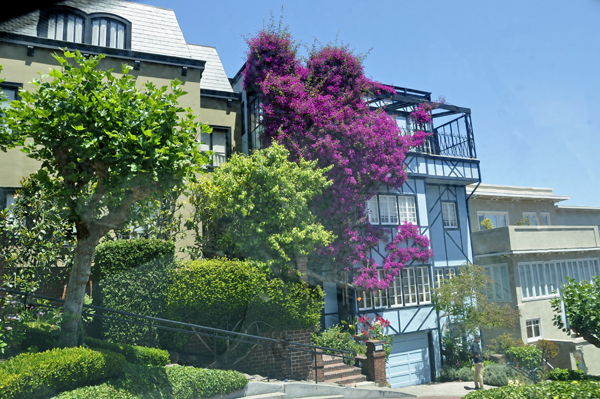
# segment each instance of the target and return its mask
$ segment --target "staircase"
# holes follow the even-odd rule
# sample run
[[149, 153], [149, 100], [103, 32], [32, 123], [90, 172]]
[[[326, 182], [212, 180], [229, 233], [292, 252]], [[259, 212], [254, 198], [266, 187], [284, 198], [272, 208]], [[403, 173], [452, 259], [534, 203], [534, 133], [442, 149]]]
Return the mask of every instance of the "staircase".
[[324, 354], [323, 357], [325, 382], [334, 383], [341, 385], [355, 385], [358, 383], [362, 383], [367, 381], [366, 376], [362, 374], [361, 368], [344, 364], [341, 358]]

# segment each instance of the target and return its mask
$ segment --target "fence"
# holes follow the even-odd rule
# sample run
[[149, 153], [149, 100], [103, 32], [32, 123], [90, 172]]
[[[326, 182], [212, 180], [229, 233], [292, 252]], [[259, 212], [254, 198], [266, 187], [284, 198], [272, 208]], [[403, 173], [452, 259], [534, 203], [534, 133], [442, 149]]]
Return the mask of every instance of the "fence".
[[[148, 326], [150, 338], [154, 335], [152, 329], [188, 334], [196, 336], [203, 336], [211, 338], [214, 346], [214, 365], [217, 361], [217, 340], [221, 340], [245, 343], [263, 347], [267, 363], [269, 364], [267, 378], [271, 380], [271, 372], [276, 365], [273, 356], [269, 357], [269, 346], [277, 348], [286, 348], [289, 352], [289, 362], [292, 366], [292, 352], [310, 353], [312, 357], [315, 384], [324, 377], [318, 373], [318, 358], [324, 352], [343, 359], [352, 359], [352, 351], [342, 350], [294, 342], [284, 339], [277, 339], [219, 329], [182, 322], [137, 314], [96, 306], [83, 304], [83, 308], [95, 311], [92, 313], [82, 311], [82, 315], [96, 317], [113, 321]], [[21, 296], [23, 306], [60, 308], [65, 301], [61, 299], [14, 290], [0, 288], [0, 292]], [[60, 304], [30, 302], [31, 298], [45, 300]], [[138, 320], [129, 320], [118, 316], [127, 316]], [[296, 364], [300, 367], [304, 366]]]

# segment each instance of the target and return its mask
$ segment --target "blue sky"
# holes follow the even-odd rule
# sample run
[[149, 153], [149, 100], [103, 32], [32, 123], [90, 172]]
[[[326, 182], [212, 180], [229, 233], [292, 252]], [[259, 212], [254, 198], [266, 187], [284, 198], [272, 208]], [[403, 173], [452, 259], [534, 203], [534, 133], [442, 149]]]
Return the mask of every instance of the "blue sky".
[[598, 110], [600, 95], [600, 0], [541, 0], [489, 2], [485, 1], [376, 1], [242, 1], [212, 2], [193, 0], [137, 0], [142, 3], [174, 9], [186, 39], [190, 43], [216, 46], [228, 76], [233, 77], [243, 63], [246, 45], [242, 36], [250, 36], [262, 26], [263, 18], [269, 22], [271, 10], [278, 19], [283, 4], [284, 24], [288, 24], [294, 38], [310, 45], [315, 37], [324, 44], [338, 38], [360, 53], [372, 49], [364, 63], [366, 75], [382, 82], [432, 92], [434, 98], [444, 96], [449, 103], [471, 108], [476, 145], [484, 183], [554, 188], [554, 193], [572, 197], [565, 205], [600, 206], [600, 177], [598, 173], [600, 162], [600, 120]]

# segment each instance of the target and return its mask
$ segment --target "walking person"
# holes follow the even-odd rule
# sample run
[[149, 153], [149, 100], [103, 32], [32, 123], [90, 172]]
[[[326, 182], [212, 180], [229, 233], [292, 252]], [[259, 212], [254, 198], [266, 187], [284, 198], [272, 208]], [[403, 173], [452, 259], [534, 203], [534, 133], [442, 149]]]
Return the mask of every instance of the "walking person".
[[473, 343], [471, 348], [474, 366], [475, 367], [474, 378], [475, 389], [479, 390], [480, 389], [484, 389], [483, 380], [483, 356], [480, 345], [481, 339], [480, 335], [475, 335], [475, 339]]

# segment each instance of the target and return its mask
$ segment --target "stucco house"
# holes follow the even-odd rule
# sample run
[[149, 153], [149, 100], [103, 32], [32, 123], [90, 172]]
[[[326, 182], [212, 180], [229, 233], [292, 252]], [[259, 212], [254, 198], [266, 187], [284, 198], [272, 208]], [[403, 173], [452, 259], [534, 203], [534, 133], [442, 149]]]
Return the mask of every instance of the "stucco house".
[[[491, 300], [509, 304], [519, 309], [522, 317], [515, 331], [509, 331], [526, 343], [533, 343], [540, 339], [551, 340], [560, 346], [560, 355], [550, 363], [555, 367], [575, 368], [577, 359], [591, 374], [600, 374], [600, 350], [580, 338], [574, 338], [553, 326], [554, 313], [550, 305], [550, 300], [558, 295], [566, 277], [589, 281], [593, 276], [600, 275], [600, 239], [598, 231], [598, 208], [564, 206], [556, 205], [570, 197], [554, 194], [552, 189], [544, 188], [504, 186], [488, 184], [468, 185], [470, 221], [473, 232], [473, 249], [476, 263], [487, 269], [494, 281], [488, 295]], [[484, 342], [497, 335], [503, 331], [495, 331], [484, 336]], [[486, 229], [481, 223], [486, 219], [490, 220], [494, 229]]]
[[[91, 0], [67, 0], [0, 23], [0, 63], [3, 67], [0, 77], [5, 80], [0, 87], [9, 100], [19, 99], [19, 89], [31, 90], [32, 86], [29, 82], [38, 77], [37, 73], [47, 74], [50, 69], [60, 66], [51, 54], [61, 53], [61, 49], [78, 50], [85, 54], [106, 54], [106, 58], [101, 62], [100, 67], [120, 71], [123, 63], [131, 65], [134, 69], [129, 73], [137, 78], [138, 85], [149, 81], [159, 86], [168, 86], [173, 79], [179, 79], [183, 88], [188, 94], [180, 98], [180, 104], [184, 107], [190, 107], [199, 120], [212, 126], [213, 134], [202, 134], [203, 150], [214, 150], [213, 167], [225, 162], [233, 151], [241, 151], [241, 120], [239, 94], [233, 91], [223, 67], [217, 51], [214, 47], [187, 43], [185, 39], [173, 10], [120, 0], [107, 0], [99, 2]], [[29, 175], [38, 169], [39, 163], [27, 157], [17, 149], [0, 154], [0, 208], [10, 206], [23, 176]]]

